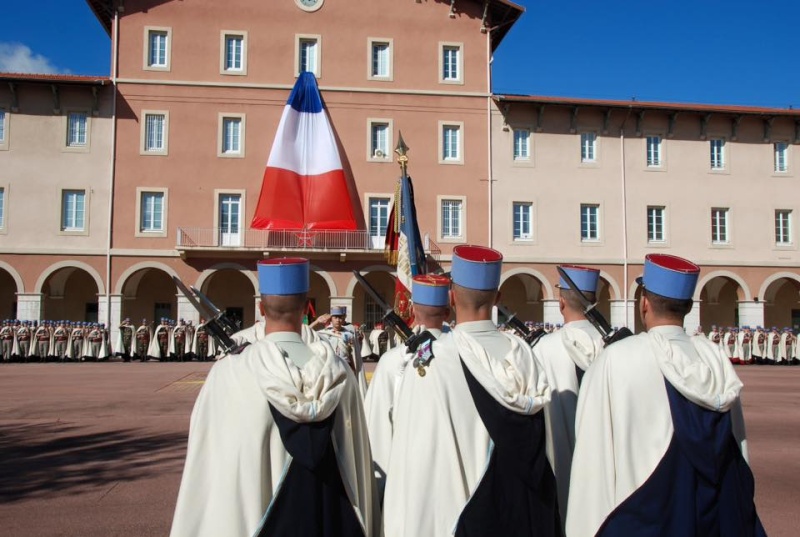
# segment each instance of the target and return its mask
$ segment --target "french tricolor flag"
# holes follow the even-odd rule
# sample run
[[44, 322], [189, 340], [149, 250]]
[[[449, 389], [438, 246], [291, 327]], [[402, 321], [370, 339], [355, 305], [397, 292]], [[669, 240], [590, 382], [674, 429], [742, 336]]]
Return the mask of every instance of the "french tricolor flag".
[[264, 175], [261, 192], [251, 227], [257, 229], [355, 230], [357, 227], [346, 180], [332, 127], [322, 101], [314, 74], [304, 71], [298, 78], [286, 104], [275, 138]]

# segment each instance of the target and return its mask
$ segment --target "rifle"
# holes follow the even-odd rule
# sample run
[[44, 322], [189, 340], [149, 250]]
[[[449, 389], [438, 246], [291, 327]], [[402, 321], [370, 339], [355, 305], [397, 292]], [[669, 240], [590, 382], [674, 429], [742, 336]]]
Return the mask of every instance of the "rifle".
[[[173, 275], [173, 280], [178, 288], [200, 314], [204, 318], [208, 319], [204, 325], [208, 329], [209, 333], [217, 344], [225, 354], [239, 354], [249, 343], [239, 345], [230, 337], [233, 332], [228, 331], [234, 329], [234, 324], [226, 317], [224, 313], [214, 306], [210, 299], [201, 292], [193, 287], [189, 288], [177, 277]], [[208, 308], [201, 303], [200, 300], [209, 305]]]
[[498, 304], [497, 307], [501, 314], [502, 314], [506, 317], [506, 321], [529, 346], [533, 348], [546, 333], [544, 329], [540, 328], [534, 331], [527, 327], [521, 320], [516, 317], [516, 313], [513, 313], [502, 305]]
[[633, 333], [626, 327], [614, 330], [609, 323], [600, 312], [596, 310], [596, 303], [590, 302], [577, 286], [564, 269], [557, 267], [558, 273], [569, 286], [569, 290], [574, 291], [583, 307], [583, 313], [586, 318], [598, 331], [601, 334], [605, 347], [633, 335]]
[[414, 364], [420, 376], [426, 376], [425, 368], [433, 357], [431, 345], [436, 338], [427, 330], [415, 335], [409, 326], [377, 292], [357, 270], [353, 270], [354, 275], [370, 296], [384, 311], [383, 322], [395, 329], [409, 352], [416, 354]]

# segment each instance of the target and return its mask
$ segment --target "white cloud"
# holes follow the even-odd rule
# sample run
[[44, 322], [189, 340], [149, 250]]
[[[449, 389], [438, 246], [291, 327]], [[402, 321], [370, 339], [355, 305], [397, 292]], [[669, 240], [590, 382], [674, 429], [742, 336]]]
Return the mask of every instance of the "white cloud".
[[59, 69], [51, 63], [49, 59], [41, 55], [33, 53], [31, 49], [23, 44], [15, 43], [0, 43], [0, 72], [13, 73], [40, 74], [64, 74], [68, 72]]

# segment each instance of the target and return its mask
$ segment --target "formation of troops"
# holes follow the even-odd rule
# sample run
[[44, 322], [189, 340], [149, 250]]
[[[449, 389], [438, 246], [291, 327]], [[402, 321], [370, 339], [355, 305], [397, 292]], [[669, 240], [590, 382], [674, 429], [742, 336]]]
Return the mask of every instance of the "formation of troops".
[[0, 331], [0, 341], [3, 361], [103, 361], [117, 356], [125, 361], [136, 360], [182, 361], [191, 359], [204, 360], [213, 360], [218, 354], [215, 342], [209, 337], [203, 318], [197, 327], [190, 321], [162, 319], [155, 327], [145, 319], [137, 326], [126, 318], [120, 325], [115, 341], [111, 342], [108, 328], [102, 323], [59, 321], [31, 321], [9, 320], [3, 321]]
[[[711, 342], [718, 345], [728, 359], [735, 364], [800, 365], [800, 349], [797, 343], [797, 336], [790, 327], [786, 327], [780, 330], [776, 326], [769, 329], [758, 326], [754, 331], [750, 326], [724, 328], [713, 326], [706, 336]], [[705, 335], [702, 327], [698, 327], [694, 335]]]
[[[173, 522], [171, 536], [464, 536], [766, 536], [754, 506], [754, 480], [749, 464], [740, 395], [743, 386], [733, 367], [733, 355], [704, 333], [689, 336], [683, 328], [701, 269], [689, 260], [655, 253], [646, 257], [637, 308], [646, 332], [620, 339], [586, 317], [586, 304], [595, 302], [599, 271], [590, 267], [561, 266], [570, 281], [559, 283], [559, 305], [565, 324], [541, 328], [548, 333], [533, 343], [492, 322], [502, 267], [501, 252], [478, 246], [454, 247], [451, 274], [416, 276], [412, 288], [413, 334], [402, 342], [380, 326], [375, 336], [346, 323], [346, 309], [335, 307], [311, 326], [302, 323], [309, 285], [309, 263], [303, 258], [272, 259], [258, 263], [262, 321], [234, 336], [241, 347], [214, 363], [192, 411], [186, 460]], [[368, 388], [364, 378], [363, 361], [380, 353], [380, 359]], [[754, 336], [740, 338], [750, 345], [745, 363], [756, 358]]]

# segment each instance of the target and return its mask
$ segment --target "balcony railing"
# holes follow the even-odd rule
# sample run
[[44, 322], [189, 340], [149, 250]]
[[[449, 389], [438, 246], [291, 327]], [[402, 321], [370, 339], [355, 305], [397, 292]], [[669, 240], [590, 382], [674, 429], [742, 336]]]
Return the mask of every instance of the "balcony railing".
[[[235, 233], [228, 233], [216, 228], [188, 228], [178, 227], [177, 232], [177, 249], [185, 251], [200, 250], [220, 250], [297, 251], [381, 253], [384, 249], [383, 238], [370, 235], [368, 230], [260, 230], [248, 229]], [[424, 251], [436, 259], [442, 253], [437, 244], [426, 233], [423, 238]]]

